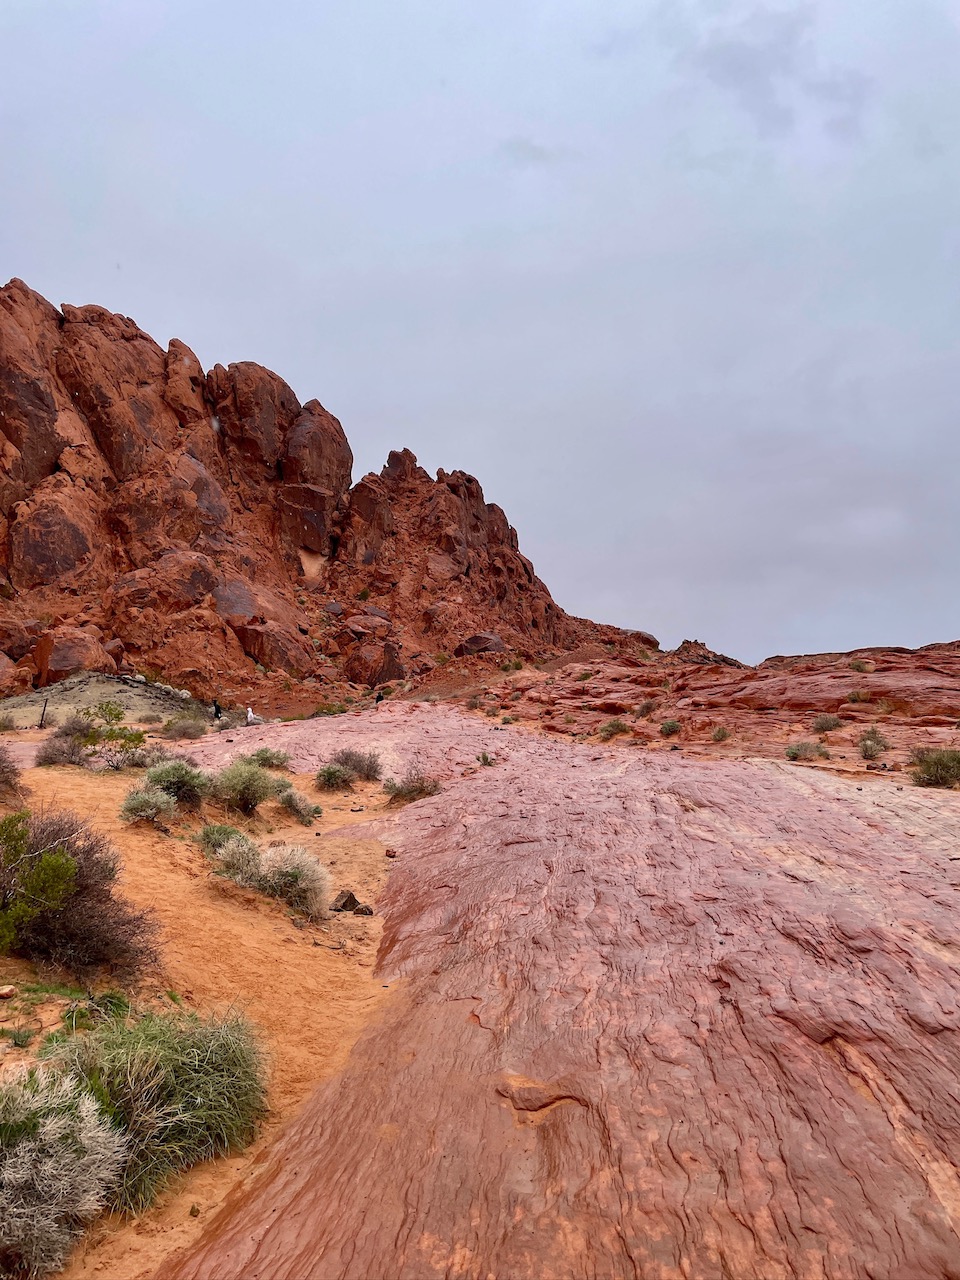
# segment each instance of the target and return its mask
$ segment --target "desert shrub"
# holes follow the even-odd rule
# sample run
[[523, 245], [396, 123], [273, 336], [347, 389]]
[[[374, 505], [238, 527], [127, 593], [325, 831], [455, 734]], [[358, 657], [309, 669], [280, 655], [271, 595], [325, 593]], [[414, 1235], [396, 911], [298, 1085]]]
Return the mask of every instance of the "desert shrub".
[[70, 735], [60, 736], [58, 732], [39, 745], [35, 760], [37, 766], [76, 765], [85, 766], [89, 753], [81, 737]]
[[588, 681], [592, 677], [593, 673], [590, 671], [583, 671], [575, 677], [576, 681], [581, 682]]
[[119, 856], [105, 836], [90, 829], [75, 813], [52, 810], [31, 815], [19, 814], [0, 823], [0, 847], [3, 851], [0, 891], [0, 906], [15, 905], [24, 875], [37, 877], [30, 895], [40, 907], [16, 925], [16, 937], [11, 949], [28, 958], [58, 964], [83, 977], [103, 968], [111, 968], [120, 978], [130, 978], [156, 958], [157, 925], [151, 912], [141, 911], [113, 892], [119, 869]]
[[306, 826], [311, 826], [316, 818], [322, 815], [322, 809], [302, 793], [290, 787], [282, 792], [278, 797], [279, 804], [301, 823]]
[[823, 733], [838, 729], [842, 723], [840, 719], [837, 715], [826, 713], [816, 715], [812, 723], [812, 728], [814, 732]]
[[629, 732], [629, 726], [622, 720], [618, 718], [614, 718], [600, 726], [597, 732], [601, 739], [606, 741], [618, 735]]
[[509, 715], [503, 715], [501, 718], [501, 724], [505, 725], [509, 725], [515, 723], [517, 718], [513, 716]]
[[383, 785], [389, 797], [389, 803], [408, 803], [437, 794], [441, 789], [438, 779], [425, 775], [420, 767], [416, 766], [409, 769], [399, 782], [389, 778]]
[[912, 761], [914, 766], [911, 772], [915, 784], [919, 786], [954, 787], [960, 785], [960, 750], [951, 749], [919, 748], [912, 752]]
[[863, 659], [852, 659], [848, 665], [849, 669], [859, 673], [864, 673], [868, 671], [868, 665]]
[[153, 725], [163, 723], [163, 718], [159, 713], [150, 712], [140, 717], [140, 722], [144, 724]]
[[77, 714], [72, 714], [67, 717], [62, 724], [58, 725], [51, 736], [55, 738], [78, 738], [85, 742], [90, 736], [93, 726], [90, 717]]
[[290, 756], [288, 752], [264, 746], [250, 754], [239, 757], [240, 762], [258, 765], [264, 768], [285, 768], [289, 765]]
[[20, 792], [20, 771], [8, 747], [0, 743], [0, 796], [14, 796]]
[[494, 758], [484, 749], [476, 758], [479, 763], [484, 767], [492, 767], [496, 762]]
[[331, 756], [331, 762], [347, 769], [360, 779], [367, 781], [379, 781], [382, 776], [382, 768], [379, 756], [376, 752], [362, 752], [351, 749], [340, 749]]
[[255, 842], [245, 835], [239, 833], [222, 844], [215, 854], [219, 862], [218, 873], [223, 875], [246, 887], [257, 887], [260, 868], [260, 855], [258, 847]]
[[121, 819], [126, 822], [149, 822], [160, 823], [173, 817], [177, 810], [176, 800], [167, 792], [158, 787], [148, 785], [131, 789], [122, 802], [120, 812]]
[[247, 814], [255, 812], [260, 803], [277, 794], [277, 780], [259, 766], [237, 760], [215, 776], [212, 782], [213, 791], [226, 806]]
[[349, 769], [341, 765], [331, 763], [321, 767], [316, 776], [316, 785], [322, 790], [350, 790], [357, 776]]
[[713, 742], [718, 743], [726, 741], [729, 737], [729, 730], [723, 725], [715, 727], [711, 735], [711, 737]]
[[639, 704], [635, 714], [639, 717], [646, 717], [652, 714], [656, 709], [657, 703], [652, 699], [647, 699]]
[[109, 1021], [87, 1033], [50, 1046], [49, 1055], [53, 1062], [82, 1081], [126, 1141], [125, 1159], [108, 1200], [112, 1208], [137, 1214], [147, 1208], [171, 1175], [199, 1161], [244, 1147], [252, 1138], [265, 1109], [264, 1064], [250, 1026], [237, 1014], [208, 1018], [173, 1012], [145, 1015], [133, 1022]]
[[665, 737], [673, 736], [680, 732], [681, 726], [679, 722], [673, 719], [671, 719], [662, 723], [660, 727], [660, 734]]
[[206, 722], [194, 716], [176, 716], [167, 722], [160, 731], [163, 737], [173, 740], [198, 739], [205, 735], [207, 727]]
[[230, 839], [241, 834], [237, 828], [224, 824], [206, 824], [197, 834], [196, 838], [205, 853], [212, 855], [217, 854]]
[[787, 759], [793, 761], [814, 759], [818, 757], [823, 758], [829, 758], [829, 753], [822, 744], [808, 741], [803, 741], [786, 746], [785, 755]]
[[867, 703], [871, 701], [872, 695], [869, 690], [854, 690], [849, 693], [847, 700], [850, 703]]
[[475, 695], [469, 698], [466, 703], [466, 708], [470, 710], [475, 711], [479, 709], [481, 705], [480, 697]]
[[328, 872], [310, 852], [300, 845], [270, 847], [261, 853], [256, 887], [262, 892], [285, 902], [311, 919], [321, 919], [326, 912], [330, 884]]
[[208, 776], [185, 761], [174, 759], [153, 766], [146, 772], [146, 786], [163, 790], [178, 803], [188, 808], [197, 808], [210, 789], [210, 780]]
[[16, 730], [16, 724], [13, 716], [7, 712], [0, 715], [0, 732], [10, 732]]
[[[156, 765], [176, 759], [183, 760], [192, 765], [196, 763], [190, 758], [173, 752], [159, 744], [152, 744], [148, 746], [135, 746], [126, 751], [124, 755], [125, 767], [132, 768], [151, 768]], [[101, 749], [100, 756], [103, 754]]]
[[110, 1187], [116, 1182], [126, 1154], [126, 1140], [104, 1117], [94, 1097], [74, 1078], [48, 1067], [29, 1069], [21, 1066], [10, 1071], [0, 1084], [0, 1275], [33, 1280], [63, 1267], [72, 1244], [84, 1227], [105, 1205]]
[[313, 718], [321, 716], [333, 716], [342, 714], [346, 712], [347, 708], [346, 704], [342, 703], [321, 703], [315, 709], [308, 718]]
[[239, 713], [224, 713], [219, 720], [214, 720], [214, 727], [217, 732], [230, 731], [241, 727], [246, 724], [245, 716]]
[[862, 734], [858, 743], [861, 756], [866, 760], [875, 760], [885, 751], [889, 749], [890, 745], [889, 741], [885, 739], [877, 726], [873, 726]]

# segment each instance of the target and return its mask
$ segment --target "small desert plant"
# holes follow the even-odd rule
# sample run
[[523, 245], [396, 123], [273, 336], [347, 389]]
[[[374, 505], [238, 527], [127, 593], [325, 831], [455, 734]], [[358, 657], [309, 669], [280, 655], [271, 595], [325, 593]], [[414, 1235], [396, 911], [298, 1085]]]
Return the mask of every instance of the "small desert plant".
[[20, 788], [20, 771], [9, 749], [4, 745], [0, 743], [0, 797], [13, 797], [19, 794]]
[[803, 760], [811, 760], [817, 758], [829, 758], [829, 753], [822, 744], [808, 741], [803, 741], [786, 746], [785, 755], [787, 759], [792, 761]]
[[342, 714], [346, 712], [347, 706], [343, 703], [321, 703], [316, 708], [309, 718], [324, 716], [333, 716]]
[[172, 797], [177, 803], [189, 808], [197, 808], [210, 789], [210, 780], [207, 775], [182, 760], [170, 760], [149, 768], [146, 774], [146, 786], [160, 789]]
[[680, 732], [681, 726], [677, 720], [669, 719], [661, 724], [660, 729], [660, 734], [665, 737], [673, 736]]
[[639, 704], [636, 711], [636, 716], [644, 718], [650, 715], [656, 710], [657, 704], [655, 700], [651, 699], [647, 699]]
[[438, 780], [425, 774], [420, 767], [412, 767], [399, 782], [389, 779], [383, 785], [389, 797], [389, 803], [407, 803], [437, 794], [441, 789]]
[[814, 732], [823, 733], [838, 729], [841, 725], [841, 719], [835, 714], [824, 713], [816, 716], [812, 723], [812, 728]]
[[146, 822], [161, 823], [173, 817], [177, 810], [176, 800], [167, 792], [158, 787], [148, 785], [131, 789], [123, 800], [120, 810], [120, 818], [126, 822]]
[[277, 794], [277, 780], [259, 766], [235, 761], [214, 777], [212, 785], [215, 793], [227, 807], [248, 814], [255, 812], [259, 804]]
[[363, 602], [369, 601], [370, 596], [370, 592], [369, 588], [362, 588], [357, 595], [357, 599]]
[[173, 740], [192, 739], [199, 739], [205, 735], [207, 727], [205, 722], [193, 716], [177, 716], [168, 721], [160, 731], [163, 737]]
[[85, 765], [89, 754], [81, 737], [70, 735], [61, 735], [57, 732], [42, 743], [38, 749], [36, 756], [36, 765], [40, 767], [63, 765]]
[[210, 855], [217, 854], [228, 841], [241, 834], [237, 828], [224, 824], [209, 824], [201, 828], [196, 837], [204, 852]]
[[316, 785], [322, 790], [350, 790], [357, 776], [349, 769], [341, 765], [332, 763], [321, 767], [316, 776]]
[[0, 1028], [0, 1035], [9, 1038], [14, 1047], [23, 1049], [28, 1047], [33, 1039], [35, 1032], [28, 1026], [21, 1025], [11, 1028]]
[[850, 703], [867, 703], [871, 701], [872, 695], [869, 690], [854, 690], [849, 693], [847, 700]]
[[712, 741], [716, 743], [720, 743], [726, 741], [729, 737], [729, 730], [723, 725], [715, 727], [711, 735]]
[[223, 875], [241, 885], [252, 888], [257, 886], [260, 866], [260, 855], [258, 847], [254, 841], [240, 832], [221, 844], [215, 852], [219, 862], [218, 873]]
[[[0, 824], [0, 847], [4, 852], [0, 901], [16, 900], [18, 879], [31, 867], [41, 879], [43, 903], [28, 919], [17, 926], [13, 950], [29, 958], [59, 964], [78, 975], [87, 976], [102, 968], [111, 968], [120, 978], [130, 978], [156, 958], [155, 941], [158, 927], [151, 913], [138, 910], [113, 892], [119, 869], [119, 855], [105, 836], [92, 830], [76, 814], [54, 810], [31, 815], [20, 814]], [[8, 875], [11, 852], [17, 864], [14, 876]]]
[[110, 1196], [110, 1207], [137, 1214], [149, 1206], [171, 1175], [199, 1161], [248, 1145], [265, 1110], [264, 1066], [261, 1053], [249, 1025], [238, 1014], [207, 1018], [173, 1012], [145, 1015], [132, 1023], [115, 1020], [49, 1048], [52, 1061], [88, 1089], [127, 1143], [120, 1176]]
[[322, 815], [321, 807], [312, 803], [307, 796], [292, 787], [283, 791], [278, 798], [279, 804], [301, 823], [306, 826], [311, 826], [317, 817]]
[[630, 732], [629, 727], [622, 719], [614, 718], [600, 726], [597, 732], [600, 738], [605, 741], [609, 740], [618, 735]]
[[916, 748], [911, 755], [913, 765], [912, 774], [914, 783], [919, 786], [954, 787], [960, 785], [960, 750], [950, 749]]
[[866, 673], [869, 669], [867, 664], [864, 660], [855, 658], [850, 661], [848, 665], [849, 669], [859, 673]]
[[474, 695], [469, 698], [465, 704], [467, 709], [474, 711], [478, 710], [482, 704], [479, 696]]
[[4, 733], [16, 730], [16, 723], [13, 716], [7, 712], [0, 715], [0, 732]]
[[866, 760], [875, 760], [885, 751], [889, 749], [890, 745], [889, 741], [885, 739], [877, 726], [873, 726], [862, 734], [859, 740], [860, 755]]
[[55, 738], [78, 738], [85, 741], [90, 737], [93, 727], [91, 717], [78, 714], [71, 714], [59, 725], [55, 729], [51, 736]]
[[484, 767], [491, 767], [496, 763], [494, 758], [486, 751], [482, 751], [476, 758], [479, 763]]
[[117, 1179], [126, 1155], [126, 1141], [103, 1116], [93, 1095], [75, 1078], [47, 1067], [30, 1069], [21, 1066], [7, 1073], [0, 1085], [0, 1275], [34, 1280], [62, 1268], [75, 1238], [106, 1204], [108, 1192]]
[[264, 768], [273, 768], [280, 769], [285, 768], [289, 765], [290, 756], [288, 752], [263, 746], [252, 753], [238, 757], [241, 762], [260, 766]]
[[263, 893], [281, 900], [311, 919], [321, 919], [326, 912], [330, 884], [328, 872], [311, 853], [300, 845], [274, 846], [261, 852], [256, 887]]
[[144, 724], [153, 725], [163, 723], [163, 718], [160, 714], [153, 712], [144, 714], [140, 718], [140, 722]]
[[332, 763], [342, 766], [352, 772], [356, 777], [365, 781], [378, 781], [382, 776], [382, 768], [379, 756], [376, 752], [362, 752], [350, 749], [343, 749], [335, 752], [331, 757]]
[[509, 725], [515, 723], [517, 718], [513, 716], [509, 715], [503, 715], [501, 718], [501, 724], [505, 725]]
[[593, 673], [590, 671], [583, 671], [575, 677], [576, 681], [581, 682], [587, 681], [592, 678]]

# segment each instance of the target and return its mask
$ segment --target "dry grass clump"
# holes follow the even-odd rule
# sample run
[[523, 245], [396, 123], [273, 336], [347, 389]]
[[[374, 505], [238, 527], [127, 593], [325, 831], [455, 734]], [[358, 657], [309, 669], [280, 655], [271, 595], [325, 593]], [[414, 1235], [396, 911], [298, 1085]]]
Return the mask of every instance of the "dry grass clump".
[[304, 826], [311, 826], [317, 817], [322, 816], [322, 807], [315, 804], [304, 794], [291, 787], [283, 791], [278, 797], [278, 803]]
[[63, 1267], [71, 1247], [83, 1227], [105, 1207], [110, 1189], [116, 1183], [127, 1153], [127, 1139], [110, 1124], [93, 1097], [75, 1078], [52, 1069], [18, 1067], [7, 1073], [0, 1084], [0, 1275], [34, 1280]]
[[889, 749], [890, 745], [889, 741], [885, 739], [877, 726], [873, 726], [861, 735], [858, 745], [862, 758], [869, 761], [876, 760], [885, 751]]
[[146, 1014], [131, 1023], [115, 1020], [49, 1047], [49, 1060], [88, 1090], [126, 1141], [121, 1170], [108, 1198], [111, 1208], [137, 1214], [149, 1206], [171, 1175], [195, 1163], [248, 1145], [265, 1110], [264, 1059], [250, 1027], [238, 1014], [204, 1019], [192, 1014]]
[[12, 798], [20, 794], [20, 771], [8, 747], [0, 743], [0, 798]]
[[264, 746], [249, 754], [238, 757], [240, 762], [257, 765], [264, 768], [285, 768], [289, 765], [290, 757], [289, 752]]
[[389, 797], [389, 804], [407, 803], [438, 794], [441, 788], [438, 780], [425, 774], [419, 766], [411, 767], [399, 782], [389, 778], [384, 782], [384, 789]]
[[660, 734], [665, 737], [673, 736], [679, 733], [681, 729], [680, 723], [674, 719], [669, 719], [661, 724], [660, 729]]
[[113, 892], [119, 869], [119, 855], [103, 834], [91, 830], [79, 816], [61, 810], [34, 814], [20, 813], [0, 821], [0, 950], [10, 950], [27, 958], [57, 964], [83, 977], [108, 967], [122, 978], [131, 978], [156, 958], [155, 943], [158, 927], [151, 913], [139, 910]]
[[919, 786], [930, 786], [952, 788], [960, 786], [960, 749], [915, 748], [911, 754], [911, 759], [914, 767], [911, 771], [914, 783]]
[[171, 740], [198, 739], [206, 734], [207, 726], [206, 722], [192, 715], [174, 716], [166, 723], [160, 731], [163, 737]]
[[197, 841], [207, 855], [213, 855], [219, 852], [226, 843], [234, 837], [242, 834], [236, 827], [224, 824], [206, 824], [197, 834]]
[[243, 886], [281, 900], [312, 919], [320, 919], [325, 915], [329, 890], [329, 875], [318, 859], [301, 845], [280, 845], [261, 850], [253, 840], [239, 832], [221, 842], [218, 837], [211, 854], [217, 864], [217, 872]]
[[15, 731], [17, 727], [13, 716], [9, 713], [0, 714], [0, 733]]
[[785, 755], [787, 759], [792, 761], [805, 760], [811, 760], [817, 758], [829, 758], [829, 752], [822, 744], [808, 741], [803, 741], [786, 746]]
[[81, 738], [71, 735], [61, 735], [58, 731], [42, 743], [38, 749], [35, 761], [37, 767], [65, 765], [85, 765], [89, 754]]
[[729, 730], [723, 725], [715, 727], [711, 735], [712, 742], [719, 743], [726, 741], [729, 737]]
[[842, 723], [840, 717], [834, 714], [823, 713], [816, 716], [812, 723], [813, 732], [824, 733], [838, 729]]
[[130, 823], [141, 822], [163, 823], [174, 816], [177, 810], [176, 800], [167, 792], [158, 787], [148, 785], [131, 789], [121, 804], [120, 815], [122, 820]]
[[366, 781], [379, 781], [382, 776], [382, 768], [378, 752], [362, 752], [350, 749], [342, 749], [334, 753], [331, 757], [331, 762], [348, 770], [357, 778]]

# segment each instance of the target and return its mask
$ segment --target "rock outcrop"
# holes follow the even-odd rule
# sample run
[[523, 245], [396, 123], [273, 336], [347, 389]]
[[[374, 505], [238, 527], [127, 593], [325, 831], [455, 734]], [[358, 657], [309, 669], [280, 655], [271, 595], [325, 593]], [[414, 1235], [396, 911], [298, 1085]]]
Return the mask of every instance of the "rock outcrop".
[[[589, 639], [616, 637], [628, 649], [651, 644], [651, 637], [593, 627], [560, 611], [524, 556], [503, 511], [485, 501], [477, 480], [459, 471], [430, 478], [408, 450], [391, 453], [382, 471], [351, 486], [352, 452], [339, 422], [315, 399], [303, 405], [280, 376], [244, 361], [204, 373], [194, 354], [177, 339], [165, 351], [131, 320], [96, 306], [55, 308], [16, 279], [0, 291], [0, 593], [7, 602], [0, 620], [0, 692], [11, 686], [10, 666], [29, 656], [37, 684], [84, 657], [103, 664], [106, 642], [120, 641], [131, 664], [206, 693], [274, 671], [287, 679], [378, 683], [429, 670], [435, 658], [492, 631], [506, 648], [544, 657]], [[64, 642], [42, 637], [43, 630], [97, 633], [99, 648], [73, 640], [70, 659], [49, 661]], [[379, 610], [361, 629], [351, 619], [368, 600]], [[45, 626], [25, 644], [25, 621], [40, 618]], [[342, 602], [347, 622], [328, 607]]]
[[[960, 1168], [960, 1004], [957, 987], [960, 797], [794, 769], [785, 763], [706, 760], [563, 744], [435, 707], [387, 703], [377, 712], [329, 724], [258, 729], [244, 745], [200, 744], [204, 765], [267, 742], [292, 752], [294, 769], [313, 769], [335, 745], [380, 750], [389, 766], [413, 757], [443, 781], [443, 794], [351, 832], [381, 838], [397, 853], [385, 894], [378, 974], [393, 990], [340, 1076], [324, 1084], [188, 1256], [162, 1266], [161, 1280], [343, 1280], [502, 1277], [517, 1280], [620, 1280], [626, 1276], [753, 1280], [944, 1280], [958, 1276], [956, 1171]], [[494, 768], [475, 766], [482, 750], [496, 759]]]

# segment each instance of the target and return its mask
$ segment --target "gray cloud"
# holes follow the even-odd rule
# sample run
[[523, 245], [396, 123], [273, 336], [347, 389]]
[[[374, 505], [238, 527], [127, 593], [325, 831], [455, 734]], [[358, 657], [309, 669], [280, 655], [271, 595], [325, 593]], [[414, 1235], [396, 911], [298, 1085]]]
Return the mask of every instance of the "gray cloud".
[[835, 0], [829, 5], [558, 0], [549, 6], [444, 6], [426, 0], [342, 6], [175, 0], [144, 8], [118, 0], [10, 0], [0, 8], [5, 178], [0, 220], [0, 276], [20, 275], [55, 302], [98, 302], [134, 317], [160, 340], [183, 337], [206, 363], [253, 358], [279, 371], [303, 399], [316, 395], [345, 422], [361, 471], [380, 466], [389, 448], [409, 444], [427, 467], [466, 468], [508, 512], [538, 570], [567, 610], [653, 631], [670, 645], [691, 634], [741, 658], [883, 642], [917, 644], [955, 635], [960, 304], [954, 282], [960, 245], [960, 167], [952, 122], [960, 116], [959, 38], [947, 0], [879, 7], [871, 0]]

